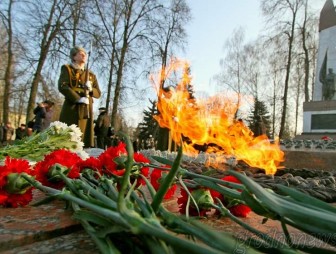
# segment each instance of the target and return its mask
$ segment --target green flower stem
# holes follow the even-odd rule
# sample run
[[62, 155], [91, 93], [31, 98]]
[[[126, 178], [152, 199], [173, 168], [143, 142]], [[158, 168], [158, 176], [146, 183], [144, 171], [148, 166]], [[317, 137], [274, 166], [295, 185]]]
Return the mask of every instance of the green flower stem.
[[162, 240], [151, 237], [141, 237], [141, 240], [143, 240], [148, 248], [151, 254], [157, 254], [168, 253], [172, 253], [170, 246], [169, 246], [163, 241]]
[[183, 153], [182, 152], [182, 146], [180, 146], [178, 152], [178, 153], [174, 162], [171, 169], [167, 175], [164, 179], [163, 183], [160, 186], [154, 198], [152, 203], [152, 207], [155, 213], [157, 213], [158, 210], [161, 203], [162, 203], [164, 196], [174, 181], [175, 178], [178, 172], [180, 163], [181, 163]]
[[291, 198], [299, 203], [314, 209], [317, 209], [323, 211], [329, 212], [333, 214], [336, 213], [336, 207], [332, 205], [314, 197], [305, 194], [293, 188], [288, 187], [283, 185], [277, 184], [276, 187], [283, 193], [291, 197]]
[[194, 243], [183, 239], [178, 237], [171, 234], [166, 231], [159, 229], [147, 223], [144, 223], [139, 225], [139, 234], [143, 234], [150, 235], [163, 240], [173, 246], [177, 250], [182, 254], [184, 250], [187, 253], [199, 254], [203, 254], [205, 253], [210, 254], [214, 254], [223, 253], [221, 252], [213, 249], [206, 246]]
[[[304, 228], [306, 231], [310, 232], [330, 234], [335, 232], [336, 225], [335, 214], [330, 212], [309, 206], [307, 206], [287, 197], [282, 196], [266, 190], [252, 180], [245, 176], [239, 173], [229, 170], [230, 174], [236, 176], [246, 187], [250, 192], [254, 194], [256, 199], [258, 199], [261, 204], [271, 211], [278, 214], [284, 221], [292, 223], [298, 227]], [[307, 223], [307, 218], [309, 218], [309, 223]]]
[[188, 198], [186, 206], [186, 215], [188, 219], [189, 217], [189, 211], [190, 201], [191, 199], [199, 215], [199, 208], [196, 201], [185, 184], [182, 179], [182, 178], [181, 174], [178, 179], [179, 179], [179, 182], [182, 187], [187, 193], [188, 194]]
[[297, 253], [295, 252], [290, 251], [289, 247], [280, 242], [264, 233], [254, 228], [240, 220], [238, 218], [231, 214], [231, 212], [222, 204], [221, 204], [220, 200], [218, 200], [221, 205], [220, 206], [214, 205], [212, 206], [216, 209], [220, 211], [223, 215], [227, 216], [232, 220], [244, 228], [253, 233], [257, 236], [264, 240], [266, 242], [271, 246], [275, 244], [275, 246], [279, 246], [279, 248], [288, 250], [289, 252], [286, 253]]
[[[202, 224], [195, 220], [188, 220], [188, 222], [176, 215], [171, 213], [164, 208], [160, 208], [160, 213], [169, 227], [177, 233], [189, 234], [189, 235], [193, 236], [202, 241], [209, 246], [228, 253], [233, 253], [235, 249], [237, 244], [237, 240], [232, 237], [232, 235], [219, 233]], [[253, 250], [249, 250], [245, 253], [257, 253]]]
[[236, 189], [243, 190], [245, 189], [244, 185], [218, 179], [212, 177], [199, 174], [195, 173], [186, 170], [182, 172], [183, 176], [189, 177], [193, 179], [194, 178], [199, 178], [210, 181], [214, 183], [215, 183], [228, 186], [229, 187]]
[[221, 186], [210, 180], [206, 180], [202, 178], [194, 178], [193, 180], [202, 186], [204, 186], [219, 192], [227, 197], [234, 199], [242, 200], [241, 193], [233, 189], [228, 188], [224, 186]]
[[259, 200], [255, 199], [254, 195], [249, 192], [250, 191], [244, 190], [241, 194], [241, 196], [245, 203], [257, 214], [264, 217], [274, 219], [274, 220], [281, 216], [278, 215], [278, 214], [268, 209], [259, 202]]
[[[98, 248], [102, 254], [120, 254], [120, 252], [112, 243], [107, 237], [101, 238], [96, 236], [96, 229], [90, 225], [90, 223], [86, 220], [80, 219], [81, 224], [85, 230], [96, 244]], [[72, 203], [72, 207], [75, 213], [76, 213], [82, 210], [81, 209], [79, 205], [75, 203]]]
[[279, 220], [281, 221], [282, 230], [283, 230], [287, 244], [290, 246], [293, 246], [293, 242], [292, 241], [288, 230], [286, 224], [283, 219]]
[[37, 181], [33, 181], [29, 178], [23, 175], [24, 178], [28, 181], [36, 188], [50, 195], [52, 195], [68, 201], [77, 203], [77, 204], [87, 208], [101, 215], [111, 219], [117, 223], [115, 224], [118, 224], [126, 228], [129, 228], [129, 223], [123, 219], [123, 218], [120, 214], [120, 213], [112, 211], [111, 209], [107, 209], [98, 205], [94, 204], [93, 204], [82, 199], [78, 198], [67, 192], [62, 191], [48, 187], [43, 185], [39, 182]]
[[125, 140], [127, 153], [127, 158], [125, 172], [122, 179], [121, 186], [119, 191], [118, 200], [117, 204], [120, 211], [125, 211], [127, 210], [126, 206], [125, 197], [127, 188], [130, 181], [130, 175], [134, 162], [134, 153], [132, 144], [129, 137], [126, 135], [122, 133], [118, 134], [123, 136]]
[[[135, 201], [139, 207], [141, 211], [143, 216], [146, 218], [150, 218], [152, 215], [152, 210], [150, 206], [149, 207], [147, 203], [145, 203], [146, 199], [141, 199], [134, 191], [133, 193], [132, 191], [131, 196]], [[140, 192], [142, 191], [140, 190], [139, 190]], [[142, 196], [144, 196], [143, 194]]]
[[107, 189], [106, 191], [106, 195], [113, 200], [116, 201], [118, 200], [118, 196], [119, 194], [114, 185], [113, 186], [113, 181], [105, 177], [103, 178], [104, 179], [100, 178], [105, 185]]
[[85, 190], [88, 196], [86, 197], [89, 197], [91, 202], [94, 202], [101, 206], [103, 206], [110, 209], [117, 210], [117, 203], [113, 200], [108, 197], [104, 194], [98, 191], [94, 188], [87, 184], [83, 182], [78, 181], [79, 186]]

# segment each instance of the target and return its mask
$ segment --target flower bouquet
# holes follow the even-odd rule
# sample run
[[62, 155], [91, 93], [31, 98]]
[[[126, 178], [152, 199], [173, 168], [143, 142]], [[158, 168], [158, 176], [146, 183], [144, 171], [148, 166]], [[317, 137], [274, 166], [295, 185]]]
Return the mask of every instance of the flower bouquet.
[[71, 151], [80, 153], [83, 157], [87, 156], [83, 150], [83, 143], [81, 140], [81, 136], [82, 134], [79, 128], [75, 125], [68, 126], [64, 123], [58, 121], [54, 121], [48, 128], [42, 132], [34, 133], [30, 136], [24, 138], [24, 139], [15, 141], [14, 145], [8, 145], [5, 147], [0, 149], [0, 160], [4, 159], [6, 156], [10, 156], [12, 158], [19, 158], [26, 159], [32, 161], [39, 161], [43, 159], [45, 155], [53, 151], [60, 149], [67, 149]]
[[[260, 251], [288, 253], [294, 253], [299, 250], [321, 253], [325, 249], [307, 247], [306, 245], [293, 243], [287, 229], [287, 224], [297, 228], [309, 234], [323, 233], [335, 238], [333, 231], [336, 227], [335, 208], [325, 203], [285, 187], [278, 187], [285, 195], [280, 195], [264, 189], [243, 174], [230, 170], [227, 176], [221, 179], [193, 173], [181, 168], [182, 148], [180, 148], [174, 161], [159, 157], [150, 158], [157, 162], [153, 163], [141, 153], [134, 153], [129, 138], [125, 136], [126, 143], [120, 143], [115, 147], [110, 147], [96, 158], [92, 157], [84, 159], [68, 148], [54, 150], [48, 153], [33, 166], [25, 158], [14, 158], [7, 156], [4, 161], [4, 165], [0, 166], [0, 205], [4, 207], [13, 207], [24, 206], [30, 203], [32, 199], [31, 191], [34, 187], [48, 194], [48, 201], [54, 198], [62, 199], [69, 203], [73, 210], [75, 218], [80, 221], [86, 231], [93, 239], [102, 253], [231, 253], [242, 250], [246, 253], [256, 253]], [[241, 239], [229, 233], [219, 232], [197, 221], [197, 218], [213, 215], [228, 217], [247, 230], [255, 234], [259, 239]], [[276, 219], [281, 221], [286, 235], [286, 244], [274, 238], [251, 227], [237, 217], [246, 217], [251, 210], [267, 219]], [[177, 198], [180, 215], [166, 209], [164, 199]], [[334, 239], [329, 239], [328, 244], [336, 245]], [[309, 224], [304, 222], [309, 218]], [[180, 190], [179, 196], [175, 193]]]

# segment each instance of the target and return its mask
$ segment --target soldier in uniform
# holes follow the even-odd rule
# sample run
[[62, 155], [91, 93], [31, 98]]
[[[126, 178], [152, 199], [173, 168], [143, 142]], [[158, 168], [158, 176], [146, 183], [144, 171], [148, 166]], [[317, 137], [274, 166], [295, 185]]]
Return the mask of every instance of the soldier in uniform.
[[69, 125], [74, 124], [79, 127], [83, 134], [82, 139], [84, 143], [84, 147], [94, 147], [94, 141], [93, 106], [93, 98], [100, 98], [101, 92], [95, 74], [89, 70], [84, 68], [87, 61], [87, 54], [84, 48], [76, 46], [70, 50], [71, 63], [61, 66], [61, 72], [58, 83], [58, 88], [65, 98], [60, 115], [60, 121]]
[[97, 147], [103, 149], [105, 149], [108, 144], [108, 133], [110, 125], [110, 120], [106, 110], [106, 108], [102, 107], [100, 108], [99, 109], [99, 113], [100, 113], [96, 121], [94, 130], [97, 137]]

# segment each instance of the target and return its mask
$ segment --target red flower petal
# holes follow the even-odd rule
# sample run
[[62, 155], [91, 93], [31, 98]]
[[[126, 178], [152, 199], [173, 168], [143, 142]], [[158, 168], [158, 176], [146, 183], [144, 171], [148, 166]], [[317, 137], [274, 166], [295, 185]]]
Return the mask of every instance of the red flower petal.
[[68, 176], [70, 178], [79, 178], [79, 168], [77, 165], [81, 159], [78, 155], [68, 150], [64, 149], [60, 149], [52, 152], [44, 157], [44, 160], [37, 163], [34, 168], [36, 173], [36, 179], [44, 185], [52, 187], [58, 189], [62, 188], [64, 185], [63, 181], [53, 183], [48, 180], [48, 174], [50, 167], [58, 163], [59, 164], [64, 166], [70, 169]]
[[[155, 190], [158, 190], [160, 186], [160, 182], [162, 179], [162, 175], [164, 171], [160, 170], [161, 169], [156, 169], [154, 168], [150, 176], [150, 179], [151, 183]], [[177, 185], [175, 184], [173, 184], [167, 191], [164, 197], [164, 199], [168, 199], [172, 197], [174, 195], [177, 188]]]
[[[3, 202], [0, 202], [1, 205], [5, 207], [7, 207], [16, 208], [20, 206], [22, 207], [28, 205], [31, 201], [33, 197], [32, 192], [33, 188], [29, 188], [24, 194], [10, 194], [3, 192], [5, 191], [0, 191], [0, 198], [2, 195], [2, 198]], [[4, 196], [7, 196], [5, 200]]]
[[[180, 193], [182, 195], [178, 198], [177, 202], [179, 205], [179, 212], [182, 214], [186, 214], [187, 204], [188, 198], [188, 194], [185, 190], [181, 188]], [[192, 201], [191, 200], [189, 207], [189, 215], [192, 216], [206, 216], [206, 213], [210, 210], [208, 209], [204, 209], [199, 207], [199, 214], [196, 208], [193, 205]], [[192, 194], [192, 189], [190, 189], [189, 190]]]
[[251, 212], [251, 208], [248, 206], [244, 204], [239, 204], [234, 206], [230, 208], [229, 207], [229, 211], [235, 216], [240, 217], [247, 217], [247, 215]]
[[7, 182], [7, 178], [8, 174], [13, 173], [26, 173], [33, 176], [32, 170], [27, 160], [6, 157], [4, 162], [4, 166], [0, 166], [0, 205], [7, 207], [13, 207], [24, 206], [28, 204], [32, 199], [32, 188], [28, 189], [24, 194], [11, 194], [4, 190], [4, 186], [6, 186]]
[[226, 181], [240, 184], [241, 183], [236, 177], [229, 175], [224, 177], [223, 176], [222, 180]]
[[84, 169], [88, 168], [94, 170], [94, 171], [98, 171], [100, 174], [102, 171], [102, 164], [100, 160], [94, 157], [89, 157], [88, 159], [79, 161], [77, 164], [78, 169], [79, 167], [80, 172]]
[[120, 176], [124, 174], [125, 170], [123, 169], [118, 168], [118, 166], [114, 161], [115, 158], [123, 155], [127, 155], [126, 147], [125, 143], [120, 142], [117, 146], [110, 147], [105, 150], [98, 158], [98, 159], [101, 163], [105, 173], [110, 174], [114, 174]]

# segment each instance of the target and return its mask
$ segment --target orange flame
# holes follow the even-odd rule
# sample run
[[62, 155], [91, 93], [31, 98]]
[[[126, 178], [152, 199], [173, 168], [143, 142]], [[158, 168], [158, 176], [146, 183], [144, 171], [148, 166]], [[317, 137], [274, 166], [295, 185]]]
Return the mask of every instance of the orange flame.
[[[207, 152], [214, 152], [226, 155], [233, 155], [238, 160], [242, 160], [252, 167], [256, 167], [264, 169], [266, 174], [274, 174], [280, 164], [284, 159], [284, 153], [280, 150], [278, 140], [274, 144], [270, 143], [269, 139], [264, 135], [255, 138], [251, 130], [241, 122], [234, 120], [234, 114], [236, 111], [236, 104], [229, 99], [224, 100], [218, 96], [211, 97], [204, 101], [200, 101], [190, 98], [190, 94], [186, 88], [186, 84], [190, 84], [190, 77], [185, 72], [180, 82], [175, 88], [165, 89], [161, 87], [157, 87], [158, 101], [157, 105], [159, 113], [155, 118], [161, 127], [170, 129], [172, 139], [179, 145], [183, 145], [185, 151], [192, 152], [192, 146], [195, 145], [213, 144]], [[186, 63], [179, 61], [169, 68], [175, 70], [182, 67], [180, 65]], [[162, 72], [167, 76], [166, 71], [160, 71], [160, 81], [168, 76], [162, 77]]]

